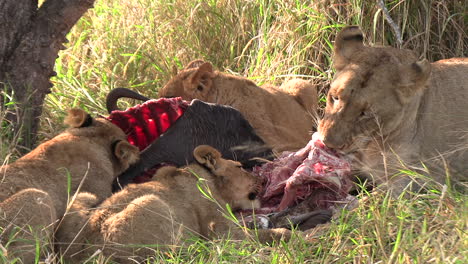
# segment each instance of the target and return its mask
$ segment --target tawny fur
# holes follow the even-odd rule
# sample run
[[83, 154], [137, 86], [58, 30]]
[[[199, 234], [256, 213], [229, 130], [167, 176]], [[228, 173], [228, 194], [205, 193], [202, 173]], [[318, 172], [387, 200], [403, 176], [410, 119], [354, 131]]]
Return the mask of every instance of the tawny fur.
[[[426, 60], [418, 61], [417, 56], [409, 50], [386, 47], [368, 47], [363, 45], [363, 36], [359, 27], [348, 27], [339, 33], [335, 42], [335, 50], [334, 65], [337, 71], [329, 90], [324, 118], [320, 121], [318, 129], [326, 145], [355, 157], [354, 167], [358, 170], [372, 176], [376, 183], [394, 190], [394, 194], [399, 194], [412, 180], [406, 175], [391, 177], [404, 167], [425, 174], [442, 183], [448, 175], [458, 181], [466, 181], [468, 174], [468, 109], [466, 105], [468, 98], [468, 58], [457, 58], [430, 63]], [[447, 162], [447, 169], [442, 162]]]
[[8, 251], [8, 256], [19, 256], [24, 263], [33, 263], [35, 254], [35, 236], [40, 240], [40, 245], [44, 246], [52, 240], [52, 232], [57, 222], [64, 214], [69, 201], [82, 183], [80, 191], [84, 191], [96, 194], [96, 201], [103, 200], [111, 195], [112, 181], [138, 159], [139, 152], [137, 148], [129, 144], [122, 130], [103, 118], [92, 119], [84, 110], [72, 109], [68, 115], [67, 122], [72, 128], [43, 143], [26, 155], [11, 164], [1, 167], [0, 190], [0, 225], [3, 229], [1, 240], [3, 244], [8, 241], [10, 233], [15, 229], [20, 230], [15, 239], [10, 240]]
[[[74, 263], [79, 263], [98, 249], [103, 250], [105, 257], [110, 256], [120, 263], [134, 263], [128, 258], [144, 259], [151, 255], [156, 247], [167, 250], [174, 246], [181, 246], [188, 238], [195, 237], [210, 239], [231, 235], [232, 239], [242, 239], [251, 236], [222, 215], [223, 207], [228, 204], [234, 209], [245, 209], [259, 207], [259, 201], [248, 195], [258, 191], [259, 186], [256, 178], [241, 168], [241, 164], [234, 161], [222, 159], [220, 153], [212, 147], [204, 145], [194, 149], [194, 155], [197, 162], [181, 169], [170, 167], [160, 169], [151, 182], [130, 185], [120, 192], [115, 194], [100, 205], [98, 209], [92, 210], [91, 206], [96, 202], [94, 196], [86, 193], [81, 194], [64, 220], [57, 233], [57, 238], [62, 253]], [[290, 231], [286, 229], [258, 230], [259, 239], [264, 242], [290, 238]], [[197, 186], [202, 186], [217, 201], [218, 205], [202, 195]]]
[[311, 134], [316, 126], [315, 120], [318, 102], [317, 91], [315, 85], [308, 81], [297, 79], [290, 80], [278, 88], [270, 85], [258, 86], [253, 82], [243, 77], [239, 77], [213, 70], [212, 65], [201, 60], [197, 60], [192, 62], [183, 70], [174, 76], [159, 92], [159, 97], [172, 97], [179, 96], [186, 100], [199, 99], [203, 101], [231, 106], [240, 111], [263, 140], [276, 151], [295, 150], [304, 147], [311, 138]]

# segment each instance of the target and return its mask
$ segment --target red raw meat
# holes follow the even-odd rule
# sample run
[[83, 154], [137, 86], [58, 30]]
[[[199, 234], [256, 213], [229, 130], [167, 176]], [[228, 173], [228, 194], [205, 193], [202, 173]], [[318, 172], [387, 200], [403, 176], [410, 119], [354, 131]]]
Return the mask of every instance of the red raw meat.
[[325, 146], [316, 132], [309, 143], [303, 148], [296, 152], [284, 152], [278, 158], [273, 161], [254, 168], [252, 172], [263, 179], [263, 189], [260, 196], [262, 208], [257, 212], [262, 213], [281, 211], [292, 205], [296, 202], [301, 201], [313, 194], [317, 190], [321, 190], [321, 194], [317, 198], [321, 200], [317, 202], [323, 209], [334, 205], [336, 201], [341, 201], [345, 199], [352, 185], [350, 178], [350, 163], [335, 152]]
[[151, 100], [139, 105], [130, 108], [124, 111], [117, 110], [112, 112], [107, 119], [122, 129], [126, 133], [128, 141], [133, 145], [137, 146], [141, 151], [149, 145], [153, 141], [166, 131], [177, 119], [183, 115], [188, 106], [188, 102], [179, 97], [175, 98], [163, 98]]

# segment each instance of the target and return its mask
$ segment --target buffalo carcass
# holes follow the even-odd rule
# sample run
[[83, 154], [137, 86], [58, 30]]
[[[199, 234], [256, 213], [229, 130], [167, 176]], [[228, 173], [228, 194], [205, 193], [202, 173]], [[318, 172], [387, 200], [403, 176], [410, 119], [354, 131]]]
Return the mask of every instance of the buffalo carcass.
[[[129, 183], [133, 182], [136, 177], [140, 176], [146, 171], [158, 165], [166, 163], [181, 166], [193, 161], [192, 151], [198, 144], [206, 144], [214, 146], [221, 151], [224, 157], [240, 161], [245, 169], [250, 169], [261, 164], [266, 160], [271, 160], [275, 157], [272, 152], [244, 118], [241, 113], [232, 107], [208, 103], [197, 100], [193, 100], [191, 104], [186, 107], [183, 114], [158, 138], [148, 145], [141, 153], [140, 162], [131, 167], [118, 178], [114, 185], [114, 191], [118, 190]], [[258, 216], [266, 221], [266, 225], [255, 225], [264, 222], [253, 220], [245, 223], [259, 228], [284, 227], [288, 228], [295, 227], [304, 230], [329, 221], [332, 215], [332, 210], [315, 209], [315, 205], [311, 207], [307, 204], [298, 207], [294, 206], [278, 213], [273, 213], [268, 215]], [[110, 91], [107, 100], [107, 108], [110, 113], [117, 110], [117, 100], [123, 97], [146, 101], [150, 99], [124, 87]], [[172, 116], [172, 120], [177, 119]]]
[[164, 163], [180, 166], [193, 162], [193, 151], [196, 146], [205, 144], [215, 147], [221, 152], [224, 157], [241, 162], [244, 168], [249, 169], [265, 160], [270, 160], [274, 157], [271, 149], [266, 146], [264, 142], [255, 132], [248, 122], [244, 118], [241, 113], [232, 107], [208, 103], [203, 102], [199, 100], [193, 100], [179, 119], [166, 131], [158, 138], [148, 145], [140, 154], [140, 161], [132, 166], [125, 172], [117, 178], [117, 182], [114, 185], [114, 189], [117, 190], [129, 183], [133, 182], [136, 177], [141, 175], [146, 171]]

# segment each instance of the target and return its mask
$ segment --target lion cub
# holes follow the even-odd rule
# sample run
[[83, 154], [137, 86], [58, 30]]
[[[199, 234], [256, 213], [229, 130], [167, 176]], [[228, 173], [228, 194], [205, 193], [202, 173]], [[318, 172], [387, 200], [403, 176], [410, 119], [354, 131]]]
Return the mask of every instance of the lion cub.
[[257, 86], [254, 82], [247, 79], [213, 70], [211, 63], [200, 60], [196, 60], [189, 63], [185, 69], [175, 75], [159, 92], [159, 97], [181, 97], [185, 100], [198, 99], [207, 102], [232, 106], [241, 112], [262, 139], [277, 152], [297, 150], [305, 146], [311, 138], [312, 131], [315, 125], [316, 112], [318, 107], [318, 98], [316, 86], [309, 81], [298, 79], [291, 80], [278, 87], [270, 85]]
[[[120, 263], [128, 261], [129, 257], [146, 258], [153, 253], [155, 248], [166, 249], [173, 245], [180, 245], [187, 239], [194, 236], [209, 239], [230, 235], [235, 239], [243, 239], [249, 235], [233, 222], [225, 218], [221, 212], [228, 203], [233, 210], [257, 208], [260, 204], [256, 197], [259, 187], [259, 183], [256, 177], [243, 170], [239, 162], [223, 159], [217, 150], [207, 145], [200, 145], [193, 152], [196, 162], [181, 169], [170, 167], [162, 168], [155, 176], [152, 181], [141, 184], [131, 184], [102, 203], [94, 212], [89, 209], [96, 202], [94, 196], [86, 193], [81, 194], [64, 220], [56, 235], [61, 250], [65, 257], [72, 259], [74, 263], [79, 263], [98, 249], [102, 249], [106, 256], [111, 256]], [[259, 239], [264, 242], [289, 238], [291, 231], [284, 229], [271, 229], [269, 230], [258, 230]], [[214, 200], [209, 200], [201, 193], [199, 187], [209, 194]]]
[[[0, 222], [1, 238], [0, 242], [5, 246], [8, 240], [8, 255], [18, 256], [25, 263], [34, 263], [35, 253], [35, 239], [39, 239], [40, 246], [45, 246], [52, 238], [52, 233], [57, 220], [63, 216], [66, 210], [67, 203], [80, 186], [80, 190], [95, 194], [97, 201], [102, 200], [111, 195], [111, 188], [114, 178], [127, 169], [129, 165], [137, 161], [139, 153], [138, 149], [127, 142], [126, 137], [122, 130], [103, 118], [92, 119], [85, 111], [78, 109], [71, 109], [65, 121], [72, 128], [43, 143], [26, 155], [11, 164], [1, 167], [0, 190]], [[15, 237], [11, 239], [10, 234], [16, 233], [14, 229], [18, 231]]]

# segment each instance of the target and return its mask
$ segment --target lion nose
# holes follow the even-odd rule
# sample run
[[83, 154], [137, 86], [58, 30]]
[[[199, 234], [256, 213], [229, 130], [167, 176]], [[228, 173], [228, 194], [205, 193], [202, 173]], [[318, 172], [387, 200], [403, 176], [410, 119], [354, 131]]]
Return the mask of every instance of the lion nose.
[[343, 142], [339, 142], [334, 138], [330, 136], [326, 136], [323, 138], [323, 142], [328, 148], [335, 149], [343, 149], [345, 145]]

